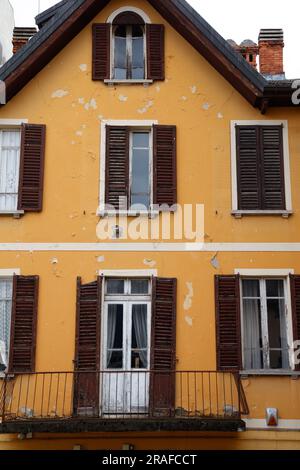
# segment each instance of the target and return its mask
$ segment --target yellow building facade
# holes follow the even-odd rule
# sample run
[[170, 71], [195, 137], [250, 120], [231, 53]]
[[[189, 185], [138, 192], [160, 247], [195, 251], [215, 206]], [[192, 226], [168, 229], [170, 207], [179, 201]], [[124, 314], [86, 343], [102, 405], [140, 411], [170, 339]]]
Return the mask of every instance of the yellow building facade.
[[[13, 362], [11, 344], [7, 346], [6, 370], [0, 380], [2, 415], [0, 449], [72, 449], [76, 444], [85, 449], [120, 449], [129, 442], [137, 449], [300, 449], [300, 393], [299, 374], [291, 352], [297, 336], [297, 295], [291, 293], [291, 286], [297, 289], [297, 276], [300, 272], [299, 213], [300, 162], [300, 120], [298, 106], [272, 103], [272, 96], [260, 97], [249, 77], [236, 84], [224, 73], [182, 35], [182, 25], [176, 28], [173, 17], [168, 21], [170, 2], [130, 1], [114, 0], [92, 7], [93, 1], [87, 0], [73, 14], [66, 12], [65, 24], [78, 23], [85, 7], [91, 9], [74, 34], [66, 35], [47, 62], [40, 56], [41, 70], [34, 71], [34, 62], [11, 72], [7, 67], [8, 102], [0, 108], [0, 131], [2, 135], [2, 154], [12, 148], [18, 153], [20, 144], [4, 142], [6, 131], [17, 132], [23, 124], [45, 125], [43, 205], [39, 211], [5, 209], [8, 198], [2, 200], [3, 208], [0, 220], [0, 275], [3, 282], [12, 283], [13, 276], [39, 276], [36, 327], [35, 363], [30, 370], [38, 376], [7, 367]], [[201, 229], [196, 239], [190, 239], [185, 235], [153, 238], [149, 235], [136, 239], [114, 230], [115, 221], [101, 208], [105, 198], [107, 126], [130, 128], [130, 140], [161, 125], [176, 126], [176, 149], [177, 203], [182, 206], [200, 204]], [[146, 392], [155, 387], [150, 376], [153, 338], [153, 299], [151, 295], [154, 279], [177, 279], [175, 329], [176, 342], [174, 384], [166, 381], [175, 391], [175, 414], [167, 417], [168, 425], [161, 424], [162, 415], [142, 416], [143, 426], [139, 427], [137, 413], [129, 410], [136, 427], [129, 427], [125, 409], [121, 410], [123, 424], [106, 432], [96, 424], [104, 418], [90, 417], [88, 406], [82, 405], [87, 415], [74, 414], [73, 395], [80, 347], [76, 341], [81, 330], [76, 321], [80, 307], [77, 278], [85, 285], [96, 282], [98, 275], [102, 280], [99, 316], [98, 379], [104, 396], [127, 386], [124, 370], [130, 368], [131, 384], [125, 393], [140, 394], [148, 407]], [[164, 25], [164, 56], [165, 76], [161, 79], [138, 79], [132, 84], [120, 79], [92, 80], [92, 24], [113, 24], [118, 15], [128, 11], [142, 18], [145, 24]], [[244, 211], [238, 206], [236, 130], [240, 125], [266, 129], [276, 126], [282, 130], [285, 205], [280, 209]], [[225, 277], [237, 280], [240, 290], [235, 305], [240, 307], [240, 324], [229, 300], [229, 328], [235, 329], [232, 348], [240, 347], [242, 362], [239, 368], [222, 354], [220, 312], [216, 281]], [[148, 340], [138, 338], [138, 320], [132, 317], [141, 308], [145, 329]], [[266, 410], [270, 408], [278, 410], [278, 426], [267, 426]], [[122, 331], [114, 341], [108, 339], [111, 318]], [[143, 216], [141, 226], [159, 223], [165, 215]], [[21, 87], [11, 85], [9, 81], [22, 70], [27, 82]], [[77, 423], [92, 420], [94, 428], [63, 427], [71, 420]], [[120, 39], [133, 42], [133, 25], [129, 35], [122, 19]], [[110, 223], [107, 240], [99, 238], [100, 227], [105, 221]], [[249, 413], [238, 416], [241, 396], [245, 396]], [[125, 281], [131, 291], [117, 292], [117, 280]], [[57, 13], [41, 27], [38, 35], [54, 23]], [[137, 150], [153, 152], [151, 139]], [[122, 217], [131, 225], [138, 219], [132, 213]], [[113, 408], [119, 406], [113, 399], [113, 407], [108, 411], [113, 421], [117, 414]], [[139, 367], [145, 386], [136, 385]], [[133, 297], [132, 281], [137, 281], [137, 298]], [[234, 75], [234, 64], [221, 66]], [[107, 356], [114, 365], [106, 377], [102, 371], [110, 369]], [[14, 310], [7, 302], [0, 312]], [[208, 401], [201, 405], [195, 401], [200, 396]], [[117, 369], [123, 371], [118, 386]], [[19, 51], [12, 60], [23, 60]], [[53, 31], [47, 44], [59, 33]], [[176, 214], [171, 211], [171, 229]], [[12, 293], [11, 304], [19, 304]], [[141, 281], [149, 282], [144, 292]], [[126, 330], [127, 321], [131, 324], [131, 331]], [[131, 140], [130, 152], [136, 150]], [[119, 305], [117, 312], [109, 305]], [[183, 427], [175, 425], [178, 417]], [[246, 63], [245, 72], [252, 73]], [[63, 400], [67, 410], [61, 410]]]

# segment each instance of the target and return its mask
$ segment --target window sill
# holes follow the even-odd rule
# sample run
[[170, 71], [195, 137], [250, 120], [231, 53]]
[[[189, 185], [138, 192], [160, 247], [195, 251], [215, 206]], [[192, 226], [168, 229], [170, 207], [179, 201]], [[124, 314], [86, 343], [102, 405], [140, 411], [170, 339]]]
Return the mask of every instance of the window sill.
[[21, 210], [11, 211], [0, 210], [0, 216], [9, 215], [14, 217], [15, 218], [19, 218], [23, 215], [24, 215], [25, 212]]
[[244, 370], [240, 371], [240, 375], [242, 378], [246, 378], [249, 376], [288, 376], [296, 378], [300, 377], [300, 372], [292, 370], [280, 369], [273, 369], [271, 370]]
[[98, 209], [96, 215], [100, 217], [107, 217], [105, 216], [111, 217], [115, 216], [120, 217], [124, 216], [125, 217], [137, 217], [142, 216], [150, 218], [154, 218], [158, 216], [160, 212], [156, 211], [110, 211], [102, 210]]
[[289, 218], [293, 213], [292, 211], [284, 210], [272, 210], [274, 211], [268, 210], [248, 210], [250, 211], [242, 210], [233, 210], [231, 213], [234, 217], [238, 219], [243, 217], [246, 216], [275, 216], [273, 215], [281, 216], [284, 218]]
[[135, 79], [130, 80], [114, 79], [108, 79], [104, 80], [104, 83], [108, 85], [114, 85], [118, 84], [123, 85], [121, 84], [129, 85], [138, 84], [142, 85], [147, 86], [153, 83], [153, 80], [145, 79], [139, 79], [141, 80]]

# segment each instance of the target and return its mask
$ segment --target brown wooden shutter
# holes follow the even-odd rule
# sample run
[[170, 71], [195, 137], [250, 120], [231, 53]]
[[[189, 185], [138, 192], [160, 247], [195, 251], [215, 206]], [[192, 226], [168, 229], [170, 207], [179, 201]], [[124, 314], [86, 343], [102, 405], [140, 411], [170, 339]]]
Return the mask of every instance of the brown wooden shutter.
[[262, 203], [261, 193], [260, 174], [259, 141], [259, 129], [255, 126], [236, 126], [237, 152], [237, 164], [238, 186], [238, 205], [240, 210], [260, 210]]
[[147, 78], [153, 80], [165, 80], [165, 40], [164, 25], [156, 24], [147, 24], [146, 27], [147, 58]]
[[240, 210], [285, 210], [285, 193], [284, 172], [283, 147], [282, 126], [236, 126], [237, 153], [238, 198], [238, 205]]
[[35, 368], [36, 337], [37, 327], [38, 290], [39, 282], [39, 276], [14, 276], [13, 283], [12, 319], [11, 324], [10, 350], [9, 357], [9, 370], [11, 373], [34, 372]]
[[170, 207], [177, 203], [177, 187], [176, 140], [176, 126], [158, 125], [153, 125], [153, 146], [154, 160], [153, 164], [154, 168], [153, 184], [154, 202], [155, 205], [167, 205]]
[[[300, 341], [300, 275], [290, 275], [291, 293], [292, 308], [293, 328], [293, 341]], [[295, 366], [295, 370], [300, 371], [300, 364]]]
[[111, 25], [107, 23], [102, 24], [93, 24], [92, 29], [92, 80], [104, 80], [110, 78], [110, 31]]
[[128, 208], [129, 200], [128, 202], [129, 194], [128, 190], [129, 184], [129, 128], [116, 126], [106, 126], [106, 170], [105, 193], [106, 191], [105, 203], [113, 206], [116, 210]]
[[262, 167], [262, 209], [267, 210], [282, 210], [286, 209], [285, 200], [284, 163], [283, 156], [283, 141], [282, 126], [261, 126], [260, 129], [261, 149]]
[[173, 415], [175, 406], [175, 381], [176, 355], [176, 302], [177, 280], [172, 278], [154, 278], [152, 290], [153, 294], [152, 303], [152, 330], [151, 353], [151, 381], [150, 388], [151, 392], [150, 403], [151, 412], [155, 415], [160, 415], [169, 416]]
[[80, 278], [77, 279], [77, 297], [76, 322], [75, 370], [74, 391], [74, 415], [99, 416], [99, 381], [100, 353], [100, 336], [101, 314], [101, 301], [102, 279], [100, 276], [95, 282], [83, 285]]
[[18, 210], [21, 210], [33, 212], [38, 212], [42, 211], [44, 171], [45, 147], [45, 142], [46, 126], [39, 124], [23, 124], [21, 134], [21, 144], [20, 167], [18, 206]]
[[219, 276], [215, 276], [216, 317], [216, 331], [217, 353], [217, 367], [219, 371], [228, 370], [241, 370], [242, 366], [241, 345], [241, 333], [240, 310], [240, 297], [239, 276], [231, 275], [223, 275]]

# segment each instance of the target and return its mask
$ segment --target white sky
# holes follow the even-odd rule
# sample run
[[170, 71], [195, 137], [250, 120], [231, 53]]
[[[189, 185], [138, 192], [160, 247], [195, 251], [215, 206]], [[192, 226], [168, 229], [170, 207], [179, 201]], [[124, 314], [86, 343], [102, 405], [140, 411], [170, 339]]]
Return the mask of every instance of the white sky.
[[[300, 56], [299, 52], [300, 38], [300, 26], [299, 22], [300, 14], [300, 4], [299, 0], [259, 0], [248, 0], [248, 2], [244, 2], [240, 0], [189, 0], [189, 2], [225, 39], [232, 38], [238, 43], [245, 39], [251, 39], [257, 42], [258, 35], [260, 28], [283, 28], [285, 35], [285, 69], [287, 78], [300, 78]], [[29, 26], [34, 25], [34, 17], [38, 12], [38, 8], [39, 2], [41, 11], [46, 9], [58, 2], [58, 0], [10, 0], [15, 12], [15, 21], [17, 26]]]

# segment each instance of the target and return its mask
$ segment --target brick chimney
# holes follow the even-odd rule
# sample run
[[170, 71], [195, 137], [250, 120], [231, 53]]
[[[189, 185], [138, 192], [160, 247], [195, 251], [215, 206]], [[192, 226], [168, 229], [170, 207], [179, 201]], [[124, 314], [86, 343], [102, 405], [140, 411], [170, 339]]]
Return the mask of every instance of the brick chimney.
[[259, 48], [260, 66], [260, 72], [266, 79], [275, 80], [280, 80], [285, 79], [285, 74], [283, 64], [284, 33], [282, 29], [261, 29], [260, 31], [258, 44]]
[[252, 67], [256, 69], [257, 67], [258, 46], [258, 45], [251, 40], [249, 39], [245, 39], [239, 46], [234, 40], [230, 39], [227, 42], [238, 52], [239, 52]]
[[35, 35], [37, 31], [35, 27], [15, 27], [13, 31], [13, 42], [12, 40], [13, 46], [13, 54], [14, 54], [20, 49]]

